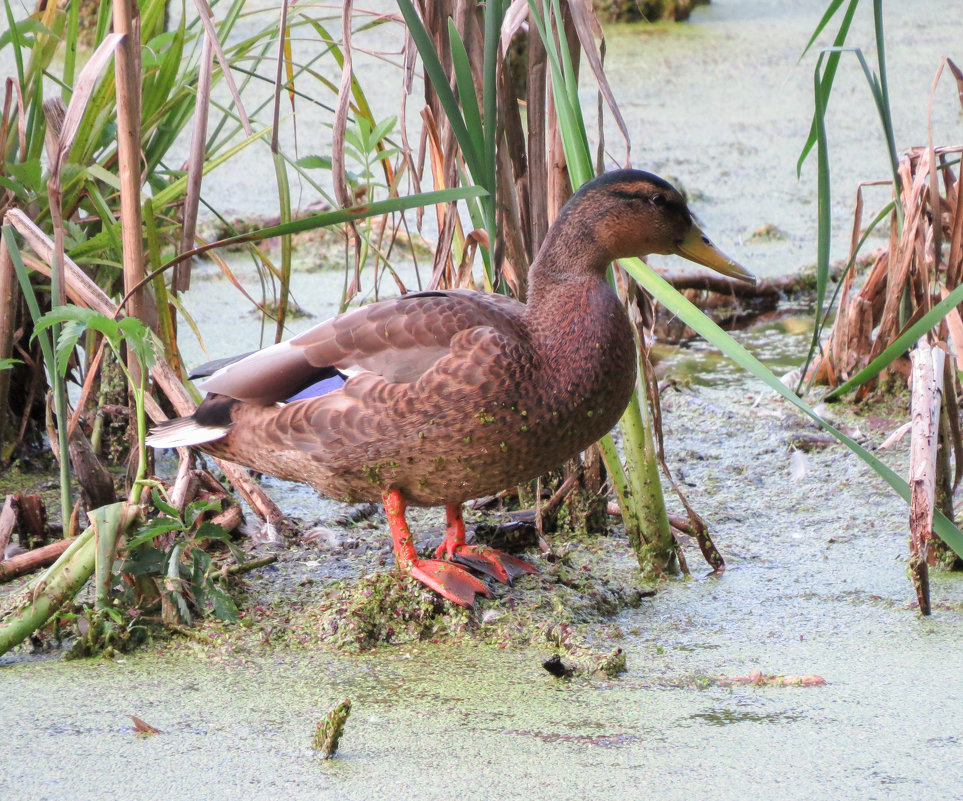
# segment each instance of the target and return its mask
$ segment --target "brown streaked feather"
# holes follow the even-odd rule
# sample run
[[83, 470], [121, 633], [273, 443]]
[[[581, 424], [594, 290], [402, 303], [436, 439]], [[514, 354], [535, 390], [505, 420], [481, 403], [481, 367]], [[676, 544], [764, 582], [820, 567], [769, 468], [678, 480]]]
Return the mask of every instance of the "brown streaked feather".
[[418, 293], [374, 304], [328, 320], [287, 341], [254, 353], [219, 370], [199, 386], [202, 390], [231, 396], [247, 402], [266, 405], [285, 400], [316, 380], [328, 376], [332, 367], [350, 374], [359, 370], [370, 371], [392, 382], [414, 381], [450, 352], [452, 338], [462, 331], [479, 326], [492, 326], [506, 330], [518, 329], [525, 306], [506, 297], [459, 290], [446, 292]]

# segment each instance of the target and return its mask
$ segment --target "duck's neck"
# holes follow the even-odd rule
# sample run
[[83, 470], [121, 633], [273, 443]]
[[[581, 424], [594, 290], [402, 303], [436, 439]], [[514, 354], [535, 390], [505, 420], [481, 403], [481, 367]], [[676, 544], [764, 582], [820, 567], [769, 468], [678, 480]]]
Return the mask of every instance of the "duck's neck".
[[554, 306], [553, 300], [559, 296], [568, 294], [574, 287], [604, 282], [606, 268], [613, 258], [600, 240], [597, 229], [587, 220], [578, 215], [569, 215], [563, 223], [562, 216], [549, 231], [529, 271], [528, 305], [531, 313], [551, 313], [550, 307]]

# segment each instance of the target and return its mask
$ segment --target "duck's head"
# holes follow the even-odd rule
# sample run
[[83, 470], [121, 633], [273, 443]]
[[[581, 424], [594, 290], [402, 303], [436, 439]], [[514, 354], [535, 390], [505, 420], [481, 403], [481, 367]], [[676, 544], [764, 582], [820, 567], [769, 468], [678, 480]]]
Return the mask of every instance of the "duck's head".
[[620, 170], [607, 173], [585, 184], [569, 201], [563, 213], [586, 235], [590, 234], [605, 254], [607, 262], [618, 258], [656, 254], [674, 254], [710, 268], [724, 275], [752, 283], [757, 282], [754, 276], [719, 250], [695, 222], [681, 193], [666, 181], [650, 173], [637, 170]]

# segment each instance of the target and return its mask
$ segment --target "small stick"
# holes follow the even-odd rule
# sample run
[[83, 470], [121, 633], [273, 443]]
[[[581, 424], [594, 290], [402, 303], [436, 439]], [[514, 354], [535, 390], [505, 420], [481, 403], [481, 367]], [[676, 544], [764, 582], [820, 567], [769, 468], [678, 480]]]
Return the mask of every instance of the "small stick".
[[570, 474], [563, 482], [549, 499], [540, 508], [540, 516], [544, 516], [552, 513], [561, 503], [573, 489], [577, 481], [577, 474]]
[[347, 720], [351, 710], [351, 699], [345, 699], [331, 710], [317, 725], [317, 729], [312, 742], [312, 747], [320, 752], [323, 759], [330, 759], [335, 755]]
[[225, 569], [224, 573], [228, 575], [235, 575], [242, 574], [247, 572], [276, 562], [278, 557], [275, 553], [258, 559], [231, 566]]
[[50, 565], [54, 563], [73, 541], [73, 539], [65, 539], [45, 546], [22, 553], [0, 562], [0, 583], [8, 581], [19, 576]]
[[205, 635], [178, 624], [166, 624], [169, 630], [182, 636], [188, 639], [194, 640], [206, 645], [214, 645], [215, 641], [211, 638]]

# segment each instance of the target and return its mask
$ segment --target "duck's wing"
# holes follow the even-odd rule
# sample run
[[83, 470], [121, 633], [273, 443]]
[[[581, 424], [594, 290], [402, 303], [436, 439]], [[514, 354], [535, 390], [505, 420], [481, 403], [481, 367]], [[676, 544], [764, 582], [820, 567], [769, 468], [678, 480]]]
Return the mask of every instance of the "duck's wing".
[[199, 387], [204, 391], [256, 404], [267, 405], [322, 394], [338, 387], [347, 376], [370, 373], [392, 383], [415, 381], [452, 351], [452, 339], [462, 331], [485, 327], [513, 336], [522, 334], [523, 305], [505, 296], [462, 290], [415, 293], [373, 304], [328, 320], [284, 342], [227, 362], [212, 363], [217, 367]]

